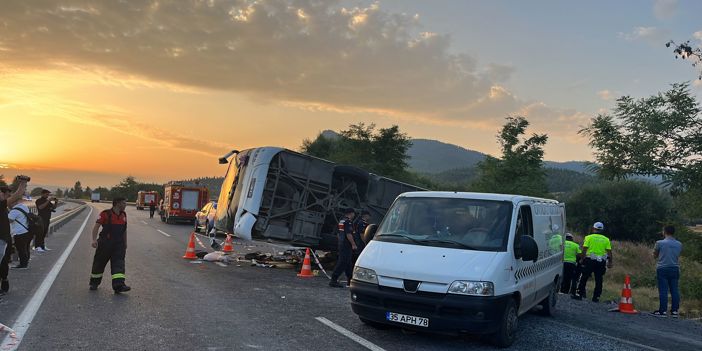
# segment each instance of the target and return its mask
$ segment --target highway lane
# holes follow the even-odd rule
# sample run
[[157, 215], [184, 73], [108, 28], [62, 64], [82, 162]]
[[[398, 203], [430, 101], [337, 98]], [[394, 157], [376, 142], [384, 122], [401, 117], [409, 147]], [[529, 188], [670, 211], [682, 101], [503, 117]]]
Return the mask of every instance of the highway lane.
[[[128, 206], [129, 227], [129, 245], [127, 253], [127, 282], [133, 289], [130, 293], [114, 295], [106, 280], [97, 292], [87, 290], [93, 250], [90, 246], [90, 231], [99, 211], [108, 208], [108, 204], [91, 204], [94, 208], [86, 226], [21, 343], [19, 350], [161, 350], [184, 349], [235, 350], [257, 349], [266, 350], [317, 349], [362, 350], [368, 349], [401, 350], [412, 349], [441, 350], [464, 349], [491, 350], [495, 348], [476, 337], [457, 337], [406, 333], [399, 329], [377, 330], [362, 324], [350, 310], [348, 290], [328, 288], [324, 278], [298, 279], [293, 270], [252, 267], [242, 263], [222, 267], [213, 263], [193, 263], [182, 258], [192, 227], [188, 225], [167, 225], [157, 218], [149, 219], [148, 213]], [[627, 316], [605, 312], [607, 306], [561, 298], [559, 304], [565, 311], [555, 319], [528, 314], [521, 318], [519, 339], [512, 349], [517, 350], [636, 350], [648, 348], [654, 350], [698, 350], [699, 324], [688, 321], [660, 320], [645, 316]], [[48, 239], [55, 250], [32, 259], [29, 270], [11, 273], [12, 291], [0, 305], [0, 323], [12, 325], [50, 268], [88, 215], [87, 210]], [[267, 249], [266, 244], [247, 244], [234, 246], [237, 251]], [[637, 330], [637, 325], [644, 325], [647, 330]]]

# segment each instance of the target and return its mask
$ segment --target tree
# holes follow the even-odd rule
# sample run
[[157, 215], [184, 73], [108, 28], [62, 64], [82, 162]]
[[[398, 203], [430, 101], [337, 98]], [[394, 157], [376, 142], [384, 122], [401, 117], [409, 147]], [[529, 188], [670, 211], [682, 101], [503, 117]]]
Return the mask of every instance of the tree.
[[83, 194], [83, 190], [80, 181], [77, 181], [74, 186], [73, 191], [73, 198], [79, 199], [82, 198]]
[[699, 47], [695, 48], [692, 47], [689, 40], [680, 44], [677, 44], [671, 40], [665, 44], [667, 48], [673, 46], [676, 59], [680, 58], [691, 61], [694, 68], [699, 66], [698, 71], [699, 69], [698, 79], [702, 80], [702, 48]]
[[5, 182], [4, 175], [0, 174], [0, 186], [7, 186], [7, 183]]
[[304, 140], [301, 149], [303, 153], [330, 160], [337, 163], [356, 166], [377, 174], [409, 182], [417, 177], [410, 174], [407, 170], [407, 152], [411, 144], [410, 138], [405, 134], [400, 132], [399, 127], [395, 125], [389, 128], [382, 128], [376, 131], [374, 124], [367, 125], [361, 123], [349, 125], [349, 129], [341, 131], [338, 137], [331, 138], [320, 133], [314, 141]]
[[92, 193], [92, 189], [88, 186], [88, 188], [87, 186], [84, 192], [84, 196], [87, 198], [91, 198], [90, 197]]
[[110, 194], [111, 198], [119, 197], [123, 197], [127, 199], [127, 201], [136, 201], [137, 194], [139, 190], [138, 187], [138, 183], [133, 176], [129, 176], [124, 179], [117, 185], [110, 190]]
[[472, 187], [475, 191], [543, 196], [547, 193], [547, 188], [543, 163], [543, 147], [546, 143], [548, 138], [546, 134], [533, 134], [527, 139], [521, 138], [525, 133], [529, 123], [523, 116], [506, 117], [506, 122], [498, 135], [498, 141], [502, 147], [502, 159], [489, 156], [478, 164], [478, 176]]
[[63, 197], [63, 191], [59, 188], [58, 188], [55, 193], [55, 195], [58, 199], [59, 198]]
[[665, 194], [656, 186], [647, 182], [631, 180], [624, 180], [620, 181], [603, 181], [586, 186], [574, 193], [566, 204], [567, 208], [569, 226], [582, 234], [586, 234], [595, 221], [604, 222], [606, 233], [610, 239], [638, 241], [649, 241], [660, 237], [660, 232], [662, 225], [674, 220], [671, 197]]
[[66, 196], [69, 198], [75, 198], [75, 190], [73, 189], [69, 189]]
[[598, 172], [601, 177], [612, 180], [624, 179], [632, 175], [662, 176], [665, 182], [671, 186], [671, 194], [679, 195], [689, 191], [700, 191], [702, 187], [702, 160], [699, 156], [702, 152], [702, 115], [699, 103], [690, 91], [688, 83], [673, 84], [669, 91], [637, 100], [629, 96], [619, 98], [612, 114], [602, 114], [595, 117], [588, 126], [579, 132], [590, 138], [589, 144], [594, 150], [595, 157], [600, 166]]

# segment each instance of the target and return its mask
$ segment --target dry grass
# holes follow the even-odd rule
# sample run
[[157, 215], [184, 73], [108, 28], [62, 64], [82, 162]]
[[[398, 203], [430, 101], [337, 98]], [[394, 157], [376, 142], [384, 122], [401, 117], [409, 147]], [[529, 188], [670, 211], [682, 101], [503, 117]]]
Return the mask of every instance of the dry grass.
[[[636, 309], [640, 311], [652, 311], [657, 309], [659, 304], [658, 297], [658, 291], [656, 283], [656, 260], [652, 257], [653, 245], [649, 244], [612, 241], [614, 267], [608, 270], [604, 279], [602, 301], [619, 301], [621, 294], [625, 277], [627, 273], [631, 278], [633, 302]], [[681, 299], [680, 313], [683, 318], [702, 318], [702, 264], [683, 257], [680, 259], [681, 267], [680, 289]], [[588, 283], [588, 289], [589, 295], [594, 287], [594, 278], [589, 278]], [[575, 240], [582, 244], [582, 237]]]

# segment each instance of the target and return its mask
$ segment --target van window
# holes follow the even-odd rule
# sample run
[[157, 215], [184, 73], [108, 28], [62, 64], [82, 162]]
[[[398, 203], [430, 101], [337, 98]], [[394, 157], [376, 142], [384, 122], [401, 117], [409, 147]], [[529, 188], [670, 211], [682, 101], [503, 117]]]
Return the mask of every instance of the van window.
[[528, 236], [533, 237], [533, 222], [531, 213], [531, 209], [529, 205], [524, 205], [520, 207], [517, 219], [516, 235], [517, 239], [524, 235]]
[[375, 236], [375, 240], [395, 242], [400, 242], [408, 244], [488, 251], [506, 251], [506, 246], [511, 220], [512, 206], [511, 202], [454, 198], [436, 198], [402, 197], [394, 203], [383, 220]]

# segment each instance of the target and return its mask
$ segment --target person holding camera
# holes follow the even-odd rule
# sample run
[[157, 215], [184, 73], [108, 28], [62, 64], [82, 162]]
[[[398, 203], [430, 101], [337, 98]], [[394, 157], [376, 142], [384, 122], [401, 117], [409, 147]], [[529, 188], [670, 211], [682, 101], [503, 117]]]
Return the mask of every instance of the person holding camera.
[[42, 253], [51, 250], [46, 247], [45, 243], [46, 237], [48, 233], [51, 216], [57, 206], [58, 200], [54, 197], [48, 197], [52, 194], [48, 189], [42, 189], [41, 196], [35, 203], [38, 210], [38, 216], [42, 219], [44, 226], [44, 232], [34, 238], [34, 250]]
[[23, 176], [17, 176], [18, 184], [14, 194], [8, 186], [0, 186], [0, 295], [7, 293], [9, 290], [9, 282], [8, 277], [12, 243], [12, 239], [10, 227], [10, 222], [8, 214], [8, 208], [13, 206], [21, 200], [22, 196], [26, 190], [27, 184], [29, 177]]

